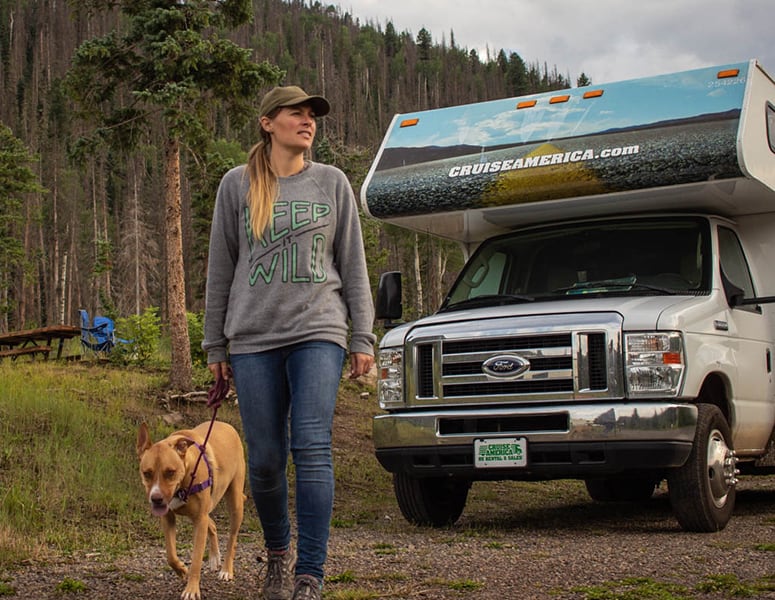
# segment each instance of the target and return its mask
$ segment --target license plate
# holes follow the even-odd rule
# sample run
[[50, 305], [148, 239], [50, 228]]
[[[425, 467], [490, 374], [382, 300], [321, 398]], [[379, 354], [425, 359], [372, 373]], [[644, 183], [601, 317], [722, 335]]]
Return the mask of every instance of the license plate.
[[475, 468], [488, 468], [523, 467], [527, 466], [527, 439], [523, 437], [517, 438], [478, 439], [474, 441], [475, 462]]

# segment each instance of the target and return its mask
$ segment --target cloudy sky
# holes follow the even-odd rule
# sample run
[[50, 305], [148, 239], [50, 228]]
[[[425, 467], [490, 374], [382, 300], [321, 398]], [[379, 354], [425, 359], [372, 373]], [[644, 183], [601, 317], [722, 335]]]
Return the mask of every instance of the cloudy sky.
[[491, 56], [500, 49], [517, 52], [527, 64], [546, 63], [575, 82], [580, 73], [585, 73], [594, 84], [741, 61], [756, 58], [775, 78], [775, 2], [770, 0], [391, 0], [341, 0], [339, 5], [343, 12], [349, 12], [362, 23], [371, 22], [382, 27], [390, 20], [398, 32], [407, 31], [415, 37], [423, 26], [430, 32], [435, 43], [449, 42], [452, 30], [457, 46], [477, 50], [483, 60], [489, 47]]

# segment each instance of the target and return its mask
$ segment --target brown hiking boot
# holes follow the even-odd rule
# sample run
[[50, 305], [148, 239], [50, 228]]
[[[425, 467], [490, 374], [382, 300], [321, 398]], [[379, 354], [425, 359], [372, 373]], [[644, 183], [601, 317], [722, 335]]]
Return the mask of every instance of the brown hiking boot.
[[295, 583], [293, 591], [292, 600], [322, 600], [322, 584], [317, 578], [311, 575], [300, 575], [295, 578]]
[[263, 596], [264, 600], [289, 600], [293, 591], [294, 579], [294, 569], [296, 561], [296, 556], [294, 551], [290, 547], [287, 551], [280, 552], [268, 550], [267, 554], [266, 567], [266, 573], [263, 585]]

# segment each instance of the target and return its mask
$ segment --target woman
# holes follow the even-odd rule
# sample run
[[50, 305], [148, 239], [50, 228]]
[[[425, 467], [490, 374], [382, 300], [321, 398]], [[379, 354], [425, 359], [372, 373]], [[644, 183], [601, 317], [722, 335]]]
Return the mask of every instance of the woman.
[[[326, 98], [307, 95], [300, 87], [277, 87], [265, 95], [260, 106], [261, 139], [251, 150], [247, 164], [231, 170], [223, 177], [217, 194], [210, 241], [203, 348], [207, 351], [209, 368], [217, 380], [233, 374], [248, 451], [249, 482], [264, 533], [269, 563], [263, 589], [266, 600], [321, 598], [334, 488], [331, 441], [334, 408], [349, 336], [349, 376], [354, 379], [368, 372], [374, 364], [373, 308], [357, 208], [351, 186], [340, 169], [306, 159], [314, 141], [317, 119], [331, 110]], [[291, 547], [286, 468], [289, 450], [294, 460], [296, 479], [297, 553]]]

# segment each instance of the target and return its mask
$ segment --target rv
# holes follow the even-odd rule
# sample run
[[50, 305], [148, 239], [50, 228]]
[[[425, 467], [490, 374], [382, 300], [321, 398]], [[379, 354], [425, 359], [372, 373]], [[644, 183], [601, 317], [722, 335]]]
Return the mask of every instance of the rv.
[[456, 522], [464, 509], [470, 487], [476, 481], [582, 479], [591, 498], [601, 502], [646, 501], [665, 480], [674, 516], [686, 531], [711, 532], [724, 528], [733, 513], [738, 474], [775, 473], [775, 306], [775, 83], [756, 60], [607, 84], [395, 115], [361, 190], [363, 211], [379, 220], [459, 242], [467, 261], [436, 313], [401, 324], [401, 273], [383, 273], [377, 295], [377, 316], [387, 320], [377, 359], [380, 413], [373, 420], [373, 438], [379, 463], [393, 475], [394, 491], [403, 516], [412, 523], [439, 526]]

